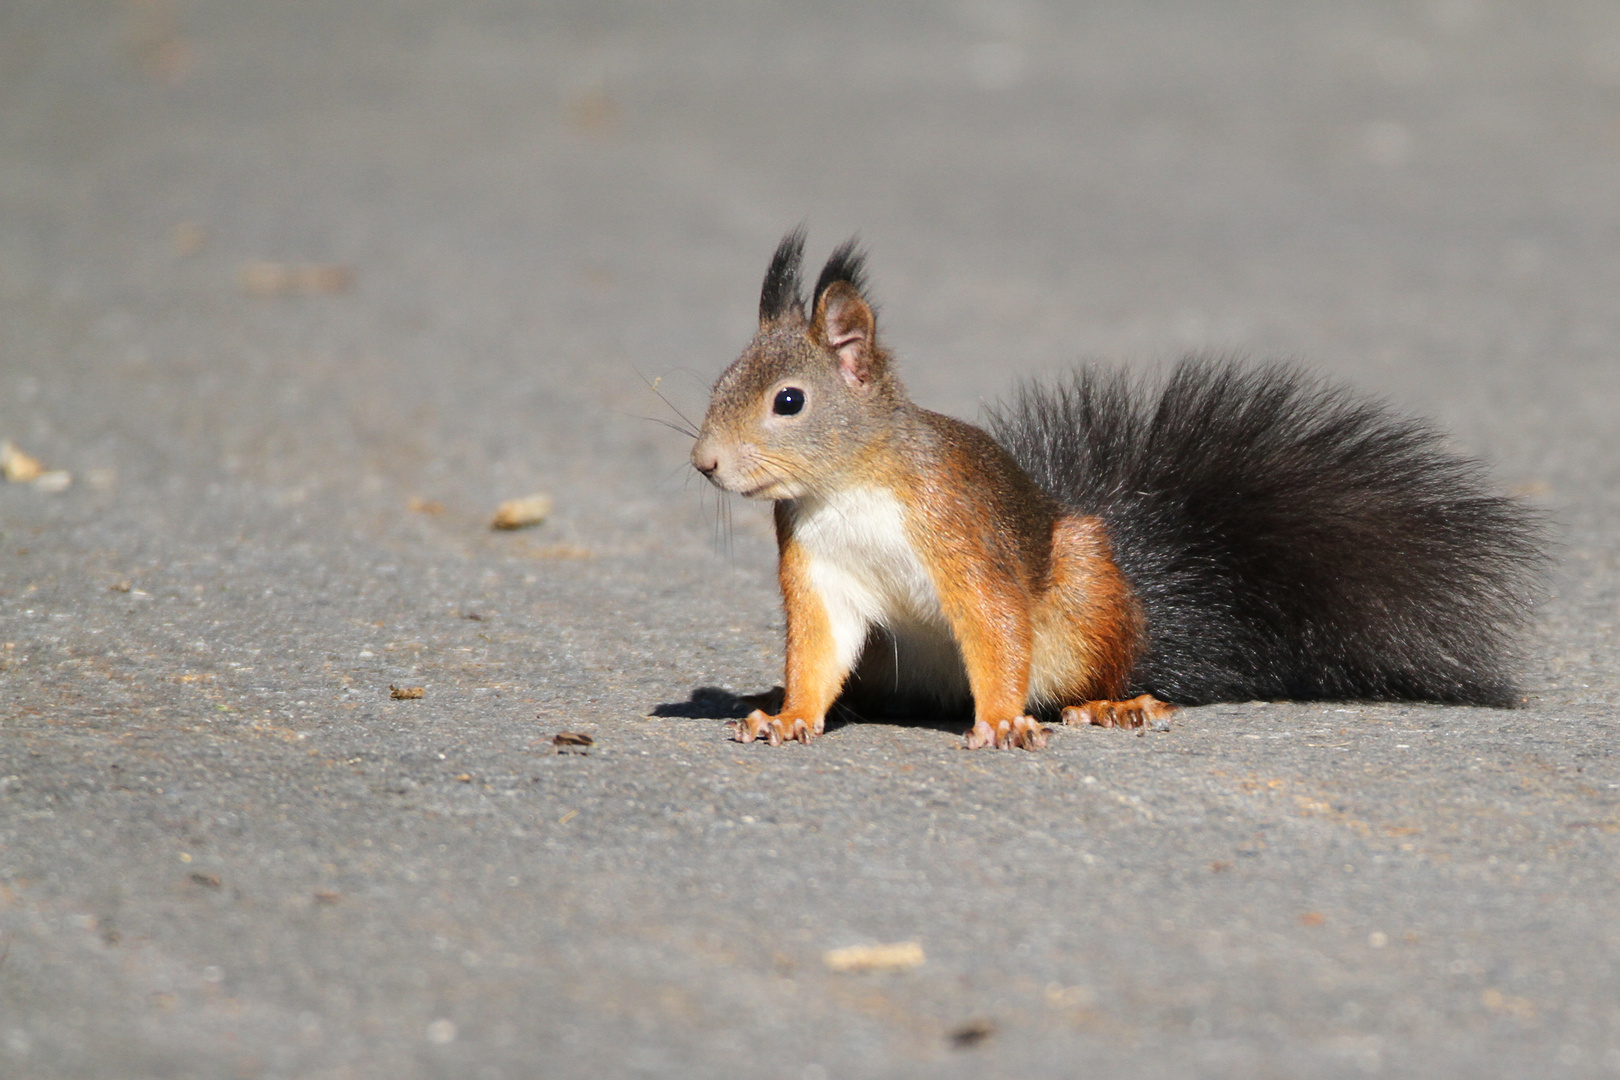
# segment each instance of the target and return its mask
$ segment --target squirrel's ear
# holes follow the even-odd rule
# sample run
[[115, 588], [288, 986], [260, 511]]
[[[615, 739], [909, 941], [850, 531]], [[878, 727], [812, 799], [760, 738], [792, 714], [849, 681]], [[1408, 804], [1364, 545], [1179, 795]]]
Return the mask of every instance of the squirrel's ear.
[[818, 297], [814, 317], [809, 330], [812, 340], [838, 354], [841, 373], [850, 386], [864, 385], [872, 379], [882, 359], [875, 342], [875, 315], [871, 307], [852, 284], [846, 281], [836, 281], [827, 286]]

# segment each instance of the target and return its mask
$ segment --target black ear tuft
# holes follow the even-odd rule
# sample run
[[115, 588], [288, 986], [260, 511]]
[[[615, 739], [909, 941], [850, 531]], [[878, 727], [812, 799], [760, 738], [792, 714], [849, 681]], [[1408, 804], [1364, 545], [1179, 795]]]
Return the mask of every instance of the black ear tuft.
[[829, 286], [838, 281], [847, 282], [864, 298], [866, 288], [865, 253], [860, 250], [857, 237], [851, 237], [834, 251], [823, 268], [816, 284], [811, 304], [812, 310], [818, 305], [822, 295]]
[[800, 225], [785, 235], [779, 243], [765, 276], [760, 299], [759, 317], [762, 324], [774, 323], [789, 317], [802, 323], [805, 319], [800, 270], [806, 236], [804, 226]]

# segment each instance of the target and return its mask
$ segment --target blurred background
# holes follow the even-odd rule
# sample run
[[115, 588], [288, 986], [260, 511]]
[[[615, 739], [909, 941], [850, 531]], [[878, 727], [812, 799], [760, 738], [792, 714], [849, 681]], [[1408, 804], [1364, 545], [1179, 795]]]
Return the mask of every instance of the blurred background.
[[[750, 336], [758, 279], [777, 236], [801, 220], [811, 228], [811, 260], [854, 232], [870, 247], [883, 325], [919, 401], [967, 416], [1019, 376], [1049, 373], [1083, 359], [1152, 364], [1189, 349], [1295, 356], [1449, 422], [1469, 448], [1506, 461], [1511, 482], [1548, 483], [1592, 456], [1582, 433], [1606, 422], [1583, 387], [1614, 391], [1620, 224], [1620, 9], [1607, 2], [1170, 3], [740, 4], [313, 2], [209, 4], [170, 0], [13, 2], [0, 15], [0, 425], [18, 443], [78, 468], [263, 480], [284, 487], [404, 485], [433, 496], [487, 501], [497, 487], [609, 487], [649, 512], [617, 453], [647, 469], [680, 464], [681, 445], [619, 413], [662, 413], [638, 372], [695, 416], [710, 380]], [[1481, 431], [1470, 417], [1505, 401], [1519, 406]]]

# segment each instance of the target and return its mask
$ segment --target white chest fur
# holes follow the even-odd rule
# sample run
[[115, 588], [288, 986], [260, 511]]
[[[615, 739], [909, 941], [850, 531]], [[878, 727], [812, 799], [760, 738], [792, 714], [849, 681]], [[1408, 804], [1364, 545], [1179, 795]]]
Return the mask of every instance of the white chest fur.
[[869, 486], [826, 497], [806, 497], [795, 502], [794, 536], [809, 556], [809, 577], [827, 608], [841, 666], [847, 671], [854, 666], [873, 626], [882, 627], [892, 639], [897, 682], [917, 685], [943, 679], [954, 687], [965, 682], [961, 662], [930, 573], [915, 553], [907, 531], [906, 509], [891, 492]]

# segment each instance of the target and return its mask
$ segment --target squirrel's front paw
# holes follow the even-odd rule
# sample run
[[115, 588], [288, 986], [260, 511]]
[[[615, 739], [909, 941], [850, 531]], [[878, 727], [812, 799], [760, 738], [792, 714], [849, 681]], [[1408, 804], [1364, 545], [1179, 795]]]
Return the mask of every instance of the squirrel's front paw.
[[1002, 720], [993, 725], [982, 719], [977, 720], [967, 736], [967, 748], [974, 749], [989, 746], [1000, 748], [1010, 748], [1015, 747], [1032, 750], [1046, 747], [1048, 731], [1035, 717], [1026, 715], [1011, 719]]
[[793, 718], [782, 716], [772, 716], [756, 708], [746, 719], [735, 722], [734, 741], [748, 743], [762, 737], [772, 746], [779, 746], [785, 741], [799, 741], [807, 744], [815, 736], [822, 732], [822, 724], [808, 722], [802, 718]]

